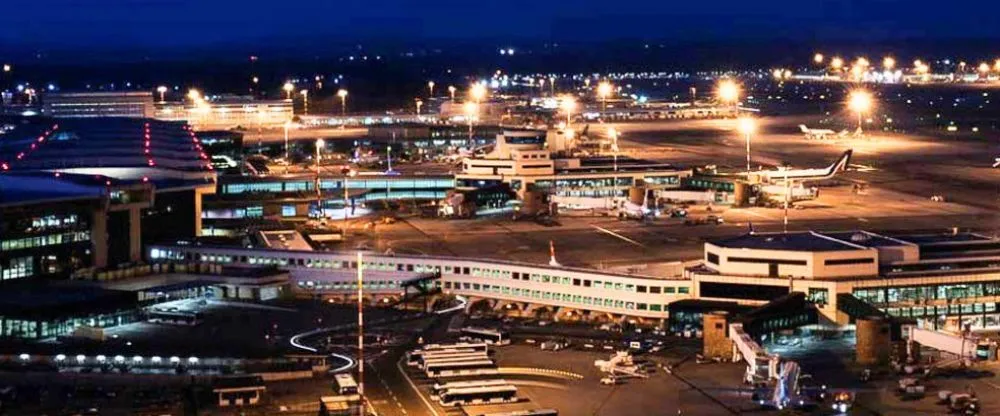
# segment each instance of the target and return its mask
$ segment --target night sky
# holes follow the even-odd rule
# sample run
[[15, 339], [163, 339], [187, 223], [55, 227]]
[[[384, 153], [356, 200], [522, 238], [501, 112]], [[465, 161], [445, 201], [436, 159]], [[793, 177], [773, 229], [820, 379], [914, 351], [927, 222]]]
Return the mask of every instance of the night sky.
[[764, 1], [713, 0], [709, 1], [634, 0], [630, 1], [585, 0], [538, 1], [534, 0], [482, 1], [454, 0], [282, 0], [5, 0], [0, 28], [0, 43], [24, 46], [182, 46], [233, 43], [280, 39], [327, 38], [345, 40], [385, 39], [422, 40], [446, 39], [455, 40], [499, 39], [520, 40], [574, 40], [587, 41], [631, 38], [688, 40], [785, 39], [816, 41], [831, 39], [871, 39], [1000, 37], [1000, 26], [995, 21], [1000, 2], [983, 0], [949, 3], [945, 2], [881, 0], [867, 1], [778, 0]]

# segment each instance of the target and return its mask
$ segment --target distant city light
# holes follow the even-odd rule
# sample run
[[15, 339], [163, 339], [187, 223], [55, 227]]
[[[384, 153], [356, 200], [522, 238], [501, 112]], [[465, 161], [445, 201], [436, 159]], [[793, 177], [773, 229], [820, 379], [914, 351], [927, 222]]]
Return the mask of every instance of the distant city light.
[[4, 64], [3, 67], [3, 72], [9, 72], [12, 70], [12, 66], [9, 64]]
[[820, 53], [816, 53], [813, 58], [814, 62], [817, 64], [822, 64], [824, 60], [825, 56]]
[[469, 93], [471, 98], [478, 103], [482, 101], [486, 97], [487, 91], [486, 87], [481, 83], [477, 83], [472, 85]]

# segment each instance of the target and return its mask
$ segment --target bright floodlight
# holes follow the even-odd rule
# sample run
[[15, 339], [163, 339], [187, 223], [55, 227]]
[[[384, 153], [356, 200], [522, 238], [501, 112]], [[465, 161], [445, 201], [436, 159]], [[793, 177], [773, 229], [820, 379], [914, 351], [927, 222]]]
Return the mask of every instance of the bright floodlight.
[[985, 62], [982, 62], [978, 67], [979, 72], [980, 72], [984, 74], [989, 72], [990, 70], [990, 65]]
[[294, 88], [294, 86], [291, 82], [287, 82], [282, 86], [283, 90], [287, 92], [291, 92]]
[[157, 92], [161, 93], [161, 94], [166, 92], [168, 90], [166, 86], [161, 86], [157, 87]]
[[738, 127], [739, 131], [745, 135], [751, 134], [755, 132], [757, 127], [756, 122], [753, 118], [745, 117], [739, 119], [738, 123]]
[[344, 98], [348, 95], [348, 91], [345, 89], [342, 89], [338, 90], [337, 94], [339, 97]]
[[561, 100], [560, 106], [564, 111], [570, 113], [576, 109], [577, 104], [575, 99], [571, 96], [566, 96]]
[[735, 103], [739, 98], [740, 90], [738, 85], [733, 80], [724, 80], [719, 83], [717, 90], [717, 95], [720, 101], [727, 103]]
[[199, 100], [201, 97], [201, 93], [196, 89], [190, 89], [188, 92], [187, 97], [192, 100], [195, 101]]
[[896, 64], [896, 60], [892, 57], [885, 57], [883, 60], [883, 65], [884, 69], [889, 70], [893, 69], [894, 68]]
[[467, 116], [471, 118], [472, 117], [476, 116], [478, 113], [478, 106], [476, 103], [472, 102], [466, 102], [464, 105], [464, 111]]
[[823, 55], [820, 53], [816, 53], [813, 58], [814, 62], [817, 64], [822, 64], [824, 60], [824, 55]]
[[316, 140], [316, 147], [321, 149], [325, 147], [325, 140], [321, 138]]
[[613, 88], [611, 84], [607, 82], [599, 82], [597, 89], [598, 96], [602, 98], [607, 98], [612, 94]]
[[836, 70], [840, 70], [843, 67], [844, 63], [842, 58], [838, 57], [834, 57], [831, 61], [831, 67]]
[[994, 71], [1000, 72], [1000, 59], [997, 59], [994, 63]]
[[779, 81], [782, 77], [784, 72], [782, 69], [774, 69], [772, 75], [773, 73], [774, 78], [779, 79]]
[[857, 59], [856, 64], [857, 65], [864, 67], [869, 67], [870, 63], [868, 59], [864, 57], [861, 57]]
[[487, 92], [486, 88], [483, 84], [477, 83], [470, 88], [470, 96], [474, 101], [479, 102], [483, 100], [486, 96]]
[[858, 113], [864, 113], [870, 110], [873, 104], [873, 98], [869, 92], [862, 90], [857, 90], [850, 93], [849, 104], [850, 109]]

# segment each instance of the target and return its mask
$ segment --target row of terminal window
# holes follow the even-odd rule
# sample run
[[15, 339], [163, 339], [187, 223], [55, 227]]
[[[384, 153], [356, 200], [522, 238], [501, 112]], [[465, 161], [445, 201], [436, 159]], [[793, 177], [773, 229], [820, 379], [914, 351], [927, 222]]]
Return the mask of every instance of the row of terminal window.
[[[479, 277], [504, 278], [541, 283], [560, 284], [585, 287], [590, 287], [639, 293], [662, 294], [689, 294], [689, 287], [637, 285], [616, 282], [545, 275], [533, 273], [513, 272], [505, 270], [474, 268], [466, 266], [437, 266], [417, 264], [374, 262], [363, 262], [365, 270], [469, 275]], [[269, 264], [283, 266], [298, 266], [314, 268], [357, 269], [357, 262], [333, 260], [317, 260], [302, 258], [289, 258], [200, 254], [197, 258], [201, 261], [220, 263], [236, 262], [251, 264]], [[179, 257], [170, 250], [152, 249], [151, 258], [184, 259], [183, 253]]]
[[528, 297], [536, 299], [560, 301], [585, 305], [624, 309], [629, 310], [647, 310], [657, 312], [667, 311], [667, 304], [651, 304], [627, 301], [619, 299], [603, 298], [530, 289], [513, 288], [505, 286], [462, 282], [444, 282], [444, 289], [463, 290], [498, 293], [506, 295]]

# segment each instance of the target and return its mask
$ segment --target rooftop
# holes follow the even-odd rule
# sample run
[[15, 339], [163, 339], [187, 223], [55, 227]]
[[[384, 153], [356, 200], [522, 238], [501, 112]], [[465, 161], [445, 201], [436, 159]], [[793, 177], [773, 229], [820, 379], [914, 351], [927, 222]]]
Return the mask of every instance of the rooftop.
[[746, 234], [736, 237], [712, 241], [709, 243], [726, 248], [733, 248], [767, 250], [806, 251], [835, 251], [858, 250], [861, 246], [815, 232], [807, 232], [777, 233], [760, 233]]
[[136, 180], [147, 177], [151, 180], [162, 178], [211, 181], [215, 176], [212, 166], [193, 131], [185, 123], [160, 121], [153, 119], [102, 117], [62, 119], [40, 117], [26, 119], [14, 129], [6, 133], [0, 141], [0, 172], [54, 172], [102, 175], [121, 180], [129, 179]]

